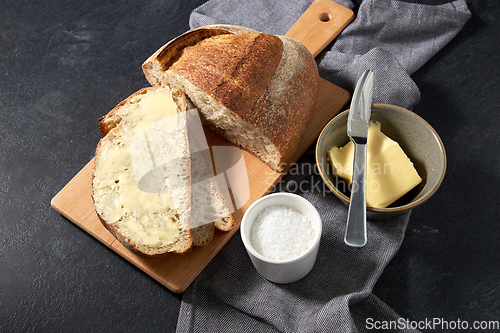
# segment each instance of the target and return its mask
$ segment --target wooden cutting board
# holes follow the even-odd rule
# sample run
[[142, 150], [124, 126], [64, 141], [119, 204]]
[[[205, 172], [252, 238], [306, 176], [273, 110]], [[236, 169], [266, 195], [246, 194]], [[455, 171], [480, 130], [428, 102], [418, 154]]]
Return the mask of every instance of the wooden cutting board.
[[[214, 239], [206, 246], [193, 248], [187, 255], [172, 255], [160, 260], [147, 259], [134, 255], [123, 247], [100, 222], [94, 208], [91, 196], [92, 185], [91, 178], [94, 161], [93, 159], [51, 200], [51, 205], [54, 209], [134, 265], [172, 291], [178, 293], [183, 292], [237, 231], [244, 213], [253, 202], [269, 192], [285, 173], [277, 173], [268, 167], [253, 155], [243, 151], [250, 189], [250, 197], [246, 204], [233, 214], [236, 221], [236, 227], [228, 233], [216, 232]], [[314, 2], [289, 31], [287, 36], [300, 41], [310, 50], [312, 54], [316, 55], [327, 45], [352, 21], [354, 14], [348, 9], [328, 0], [320, 0]], [[324, 126], [336, 115], [341, 111], [350, 99], [350, 94], [343, 89], [325, 80], [321, 79], [314, 115], [303, 139], [294, 162], [314, 143]], [[209, 146], [231, 145], [210, 132], [205, 132]]]

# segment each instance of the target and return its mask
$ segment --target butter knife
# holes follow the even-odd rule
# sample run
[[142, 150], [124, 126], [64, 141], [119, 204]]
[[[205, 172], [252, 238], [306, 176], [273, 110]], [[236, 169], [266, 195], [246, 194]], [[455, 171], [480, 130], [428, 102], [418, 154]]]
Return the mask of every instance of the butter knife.
[[366, 70], [357, 82], [351, 103], [348, 117], [347, 128], [347, 134], [354, 143], [355, 147], [354, 151], [353, 172], [350, 201], [345, 236], [344, 240], [347, 245], [354, 247], [362, 247], [367, 243], [366, 226], [366, 167], [367, 145], [367, 138], [369, 122], [371, 114], [371, 105], [373, 86], [373, 72], [370, 70]]

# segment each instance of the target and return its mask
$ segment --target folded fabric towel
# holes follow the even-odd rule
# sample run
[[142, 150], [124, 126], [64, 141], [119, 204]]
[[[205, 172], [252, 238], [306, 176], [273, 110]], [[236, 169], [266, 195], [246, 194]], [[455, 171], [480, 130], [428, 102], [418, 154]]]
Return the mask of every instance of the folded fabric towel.
[[[410, 216], [410, 212], [382, 221], [368, 221], [369, 241], [365, 247], [358, 249], [346, 246], [343, 241], [348, 208], [323, 184], [320, 175], [313, 173], [294, 172], [286, 175], [276, 187], [276, 191], [287, 191], [301, 194], [317, 208], [323, 221], [323, 233], [316, 264], [311, 272], [299, 282], [283, 285], [271, 283], [258, 274], [249, 259], [238, 232], [233, 237], [183, 294], [177, 327], [179, 332], [374, 332], [370, 324], [376, 321], [397, 321], [400, 317], [372, 293], [373, 287], [386, 266], [400, 248]], [[424, 5], [392, 0], [364, 0], [357, 9], [349, 0], [336, 1], [356, 11], [356, 18], [327, 49], [317, 57], [318, 66], [322, 77], [352, 93], [358, 77], [366, 68], [375, 71], [373, 102], [393, 104], [411, 109], [419, 100], [421, 94], [410, 76], [440, 50], [459, 32], [470, 16], [466, 3], [462, 0], [437, 6]], [[197, 8], [191, 15], [190, 24], [192, 28], [213, 24], [234, 24], [273, 34], [284, 35], [310, 4], [310, 0], [212, 0]], [[315, 170], [299, 165], [315, 165], [314, 144], [299, 160], [297, 170]]]

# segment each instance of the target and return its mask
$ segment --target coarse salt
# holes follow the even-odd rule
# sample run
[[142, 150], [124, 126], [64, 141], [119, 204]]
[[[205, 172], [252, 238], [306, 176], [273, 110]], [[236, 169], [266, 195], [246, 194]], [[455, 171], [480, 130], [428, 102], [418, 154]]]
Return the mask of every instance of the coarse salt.
[[292, 207], [281, 205], [267, 207], [258, 215], [251, 227], [250, 234], [250, 242], [254, 249], [261, 255], [270, 259], [279, 260], [288, 260], [299, 256], [312, 246], [317, 232], [309, 218], [303, 215]]

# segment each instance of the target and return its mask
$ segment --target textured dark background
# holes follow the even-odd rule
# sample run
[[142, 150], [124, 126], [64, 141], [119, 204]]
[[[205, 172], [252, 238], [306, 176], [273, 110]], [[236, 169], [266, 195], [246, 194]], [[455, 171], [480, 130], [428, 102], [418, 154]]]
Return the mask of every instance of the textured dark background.
[[[85, 331], [102, 332], [125, 331], [154, 331], [171, 332], [175, 330], [181, 295], [174, 294], [121, 258], [85, 232], [61, 216], [50, 207], [50, 200], [92, 157], [99, 138], [97, 119], [129, 95], [148, 84], [142, 73], [141, 64], [152, 53], [167, 41], [189, 29], [188, 20], [190, 12], [205, 0], [159, 1], [22, 1], [0, 0], [0, 332]], [[500, 156], [499, 152], [500, 104], [500, 7], [497, 0], [467, 0], [473, 16], [456, 38], [413, 76], [421, 91], [421, 101], [414, 111], [426, 119], [438, 131], [447, 149], [448, 167], [444, 183], [432, 199], [412, 212], [405, 239], [399, 252], [386, 269], [374, 289], [375, 294], [405, 318], [417, 321], [436, 318], [452, 321], [500, 320], [500, 242], [500, 213], [498, 196], [500, 185]], [[444, 3], [444, 0], [426, 0], [418, 3]]]

